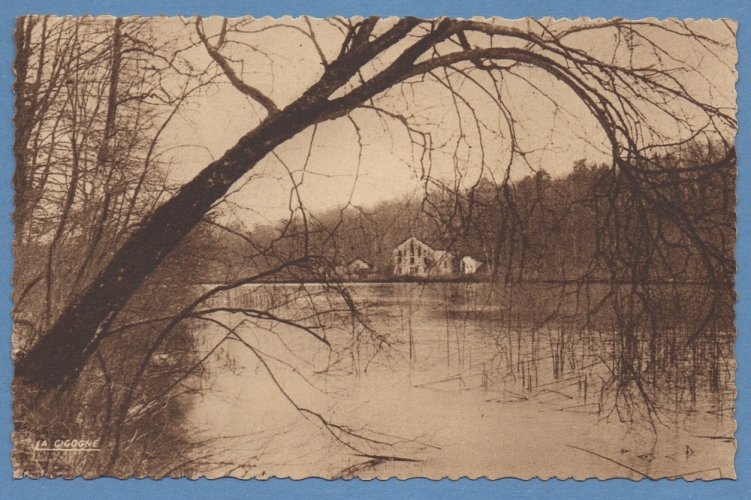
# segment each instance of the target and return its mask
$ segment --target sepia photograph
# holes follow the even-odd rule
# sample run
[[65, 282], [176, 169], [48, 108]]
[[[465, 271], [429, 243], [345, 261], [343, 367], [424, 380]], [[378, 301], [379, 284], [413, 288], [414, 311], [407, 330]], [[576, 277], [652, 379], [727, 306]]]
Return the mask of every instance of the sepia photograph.
[[13, 401], [13, 477], [429, 479], [735, 479], [735, 317], [737, 22], [730, 19], [359, 17], [147, 17], [25, 15], [15, 19], [13, 73]]

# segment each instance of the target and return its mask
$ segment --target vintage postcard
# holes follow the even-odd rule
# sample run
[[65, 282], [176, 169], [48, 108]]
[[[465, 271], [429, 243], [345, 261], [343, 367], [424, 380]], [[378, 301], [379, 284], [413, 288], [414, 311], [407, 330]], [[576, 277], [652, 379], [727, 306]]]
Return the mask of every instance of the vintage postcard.
[[735, 333], [736, 27], [734, 20], [624, 19], [378, 18], [62, 17], [29, 15], [15, 20], [15, 128], [13, 465], [16, 477], [461, 478], [735, 478]]

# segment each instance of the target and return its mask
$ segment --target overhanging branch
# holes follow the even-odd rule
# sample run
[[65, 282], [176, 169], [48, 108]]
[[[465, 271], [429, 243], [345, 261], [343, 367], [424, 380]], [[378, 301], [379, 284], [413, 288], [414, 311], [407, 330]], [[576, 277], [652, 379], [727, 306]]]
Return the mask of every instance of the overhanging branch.
[[253, 99], [264, 107], [270, 116], [279, 112], [278, 108], [272, 100], [255, 87], [247, 84], [238, 76], [225, 57], [219, 52], [219, 48], [226, 37], [227, 18], [224, 19], [220, 36], [220, 43], [216, 47], [211, 44], [205, 34], [202, 28], [202, 18], [198, 17], [195, 24], [195, 30], [210, 56], [219, 65], [230, 82], [235, 88], [245, 95]]

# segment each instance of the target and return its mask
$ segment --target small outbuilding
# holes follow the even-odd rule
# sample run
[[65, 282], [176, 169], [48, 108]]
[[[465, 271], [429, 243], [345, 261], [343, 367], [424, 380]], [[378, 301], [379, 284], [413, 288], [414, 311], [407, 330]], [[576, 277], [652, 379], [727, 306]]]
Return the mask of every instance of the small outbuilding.
[[476, 260], [470, 256], [466, 256], [461, 259], [460, 264], [460, 269], [461, 273], [467, 275], [476, 273], [483, 264], [484, 263]]
[[346, 265], [346, 271], [350, 279], [364, 279], [368, 278], [373, 271], [373, 266], [365, 261], [358, 258]]
[[355, 273], [364, 271], [368, 272], [373, 268], [370, 264], [361, 259], [358, 258], [347, 264], [347, 269], [351, 272]]

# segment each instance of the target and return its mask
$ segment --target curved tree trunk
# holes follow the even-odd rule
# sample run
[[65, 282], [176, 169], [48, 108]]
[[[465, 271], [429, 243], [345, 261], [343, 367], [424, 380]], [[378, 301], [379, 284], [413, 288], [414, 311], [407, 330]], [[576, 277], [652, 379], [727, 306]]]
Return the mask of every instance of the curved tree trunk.
[[[115, 254], [105, 269], [62, 313], [46, 334], [16, 363], [15, 375], [27, 383], [43, 388], [54, 388], [79, 373], [110, 325], [140, 285], [178, 244], [201, 220], [215, 202], [225, 195], [231, 186], [277, 146], [290, 139], [317, 121], [337, 118], [373, 95], [367, 94], [344, 105], [328, 97], [353, 77], [361, 67], [375, 56], [405, 37], [420, 20], [413, 18], [404, 18], [387, 32], [372, 40], [370, 36], [378, 18], [369, 18], [360, 25], [348, 50], [326, 68], [324, 75], [305, 94], [282, 111], [269, 116], [255, 129], [240, 139], [238, 143], [181, 188], [177, 194], [154, 211]], [[414, 61], [433, 41], [429, 35], [415, 44], [409, 56], [401, 58], [392, 67], [392, 83], [404, 77]]]
[[240, 142], [220, 159], [207, 167], [195, 178], [181, 189], [178, 194], [156, 210], [115, 254], [107, 267], [70, 306], [66, 308], [52, 327], [28, 352], [16, 365], [16, 375], [35, 385], [53, 388], [80, 371], [101, 333], [105, 331], [144, 279], [150, 275], [162, 261], [195, 226], [209, 210], [214, 202], [221, 198], [234, 183], [275, 147], [301, 131], [312, 123], [313, 116], [286, 111], [268, 119], [254, 131], [242, 138]]

